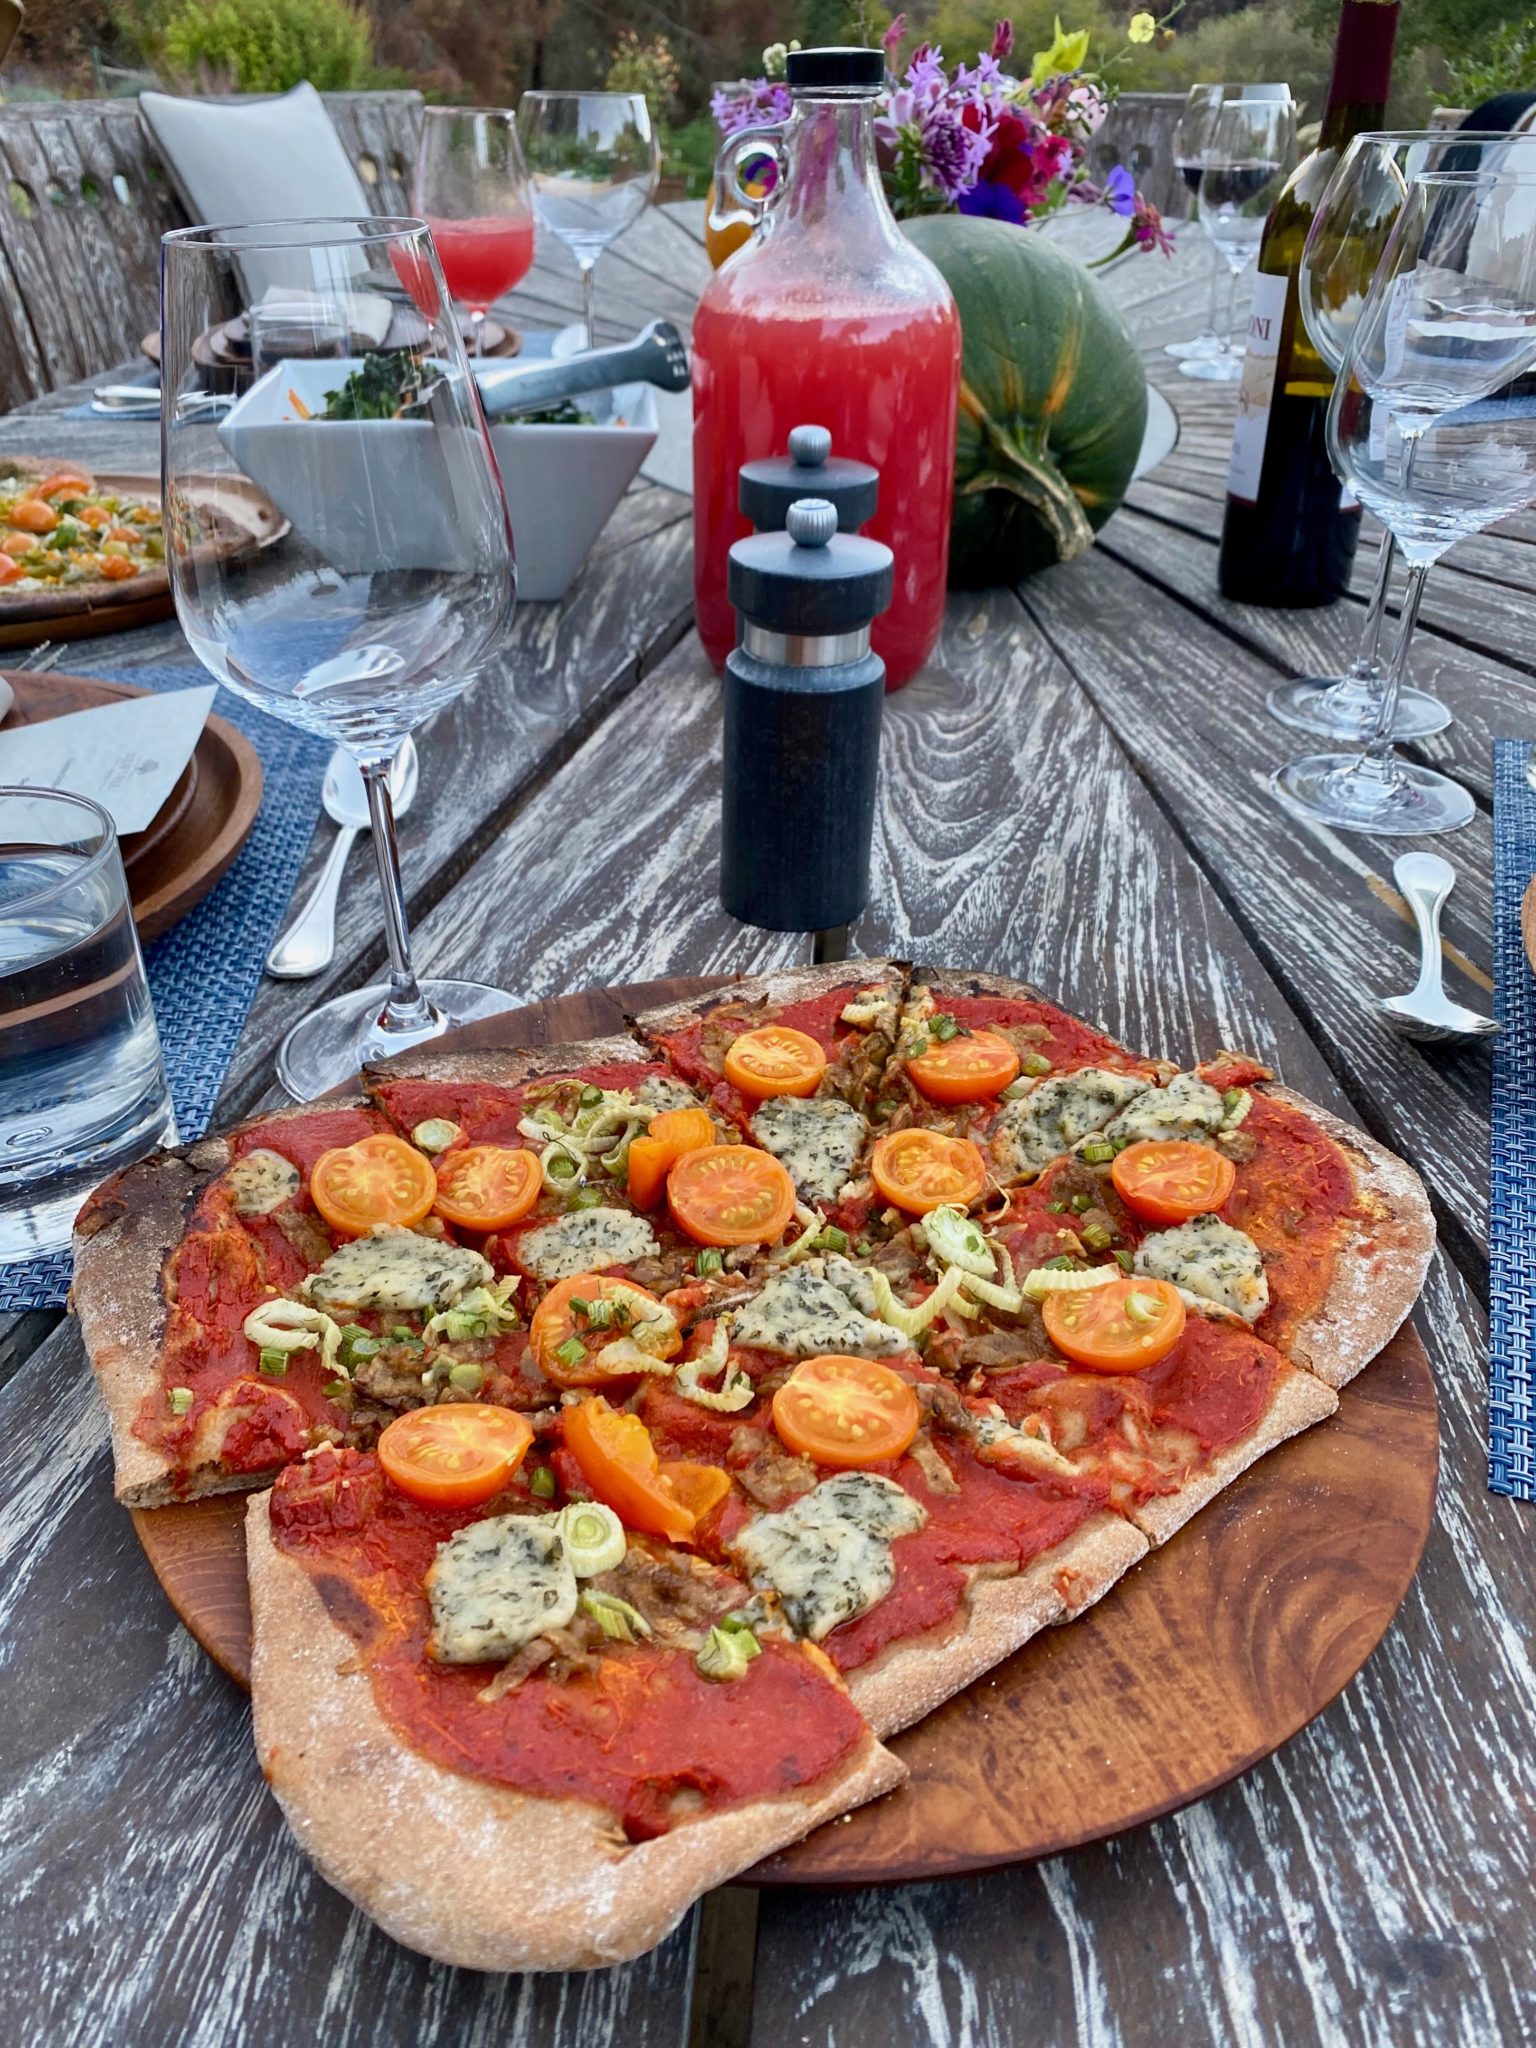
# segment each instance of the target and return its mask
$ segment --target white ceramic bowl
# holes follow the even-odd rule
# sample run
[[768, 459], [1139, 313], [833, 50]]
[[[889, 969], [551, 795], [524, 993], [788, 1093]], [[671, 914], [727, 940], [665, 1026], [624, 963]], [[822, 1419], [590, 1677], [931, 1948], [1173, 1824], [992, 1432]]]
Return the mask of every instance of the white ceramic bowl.
[[[464, 568], [463, 515], [455, 503], [452, 474], [434, 456], [439, 437], [424, 423], [409, 421], [331, 421], [301, 418], [289, 393], [315, 414], [323, 411], [327, 396], [360, 364], [360, 359], [284, 360], [258, 380], [220, 422], [217, 433], [243, 471], [269, 495], [293, 524], [343, 573], [366, 573], [398, 568]], [[594, 425], [493, 424], [491, 432], [512, 525], [522, 602], [563, 597], [656, 439], [654, 391], [638, 385], [582, 397], [582, 408], [609, 412]]]

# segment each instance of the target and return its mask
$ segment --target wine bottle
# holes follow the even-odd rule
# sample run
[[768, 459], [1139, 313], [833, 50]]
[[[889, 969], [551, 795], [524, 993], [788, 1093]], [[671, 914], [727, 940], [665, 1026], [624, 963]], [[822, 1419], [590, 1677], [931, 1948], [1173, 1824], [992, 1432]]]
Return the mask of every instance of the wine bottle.
[[1302, 608], [1330, 604], [1347, 590], [1359, 531], [1359, 503], [1346, 494], [1329, 461], [1324, 430], [1334, 376], [1312, 347], [1299, 312], [1297, 272], [1314, 212], [1348, 142], [1356, 133], [1383, 127], [1400, 0], [1343, 0], [1330, 85], [1317, 147], [1296, 167], [1266, 221], [1259, 253], [1233, 444], [1219, 562], [1219, 588], [1228, 599], [1273, 607]]

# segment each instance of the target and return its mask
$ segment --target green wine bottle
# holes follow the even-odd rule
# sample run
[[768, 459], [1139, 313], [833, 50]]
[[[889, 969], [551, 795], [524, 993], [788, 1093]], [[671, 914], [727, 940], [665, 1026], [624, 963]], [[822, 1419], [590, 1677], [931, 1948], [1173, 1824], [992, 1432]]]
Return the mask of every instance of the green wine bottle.
[[1219, 588], [1228, 599], [1272, 607], [1303, 608], [1328, 604], [1347, 591], [1359, 529], [1360, 509], [1331, 469], [1324, 430], [1334, 376], [1312, 347], [1299, 312], [1297, 272], [1316, 208], [1351, 137], [1383, 126], [1400, 0], [1343, 0], [1330, 86], [1317, 147], [1295, 168], [1268, 217], [1260, 246], [1233, 445], [1219, 562]]

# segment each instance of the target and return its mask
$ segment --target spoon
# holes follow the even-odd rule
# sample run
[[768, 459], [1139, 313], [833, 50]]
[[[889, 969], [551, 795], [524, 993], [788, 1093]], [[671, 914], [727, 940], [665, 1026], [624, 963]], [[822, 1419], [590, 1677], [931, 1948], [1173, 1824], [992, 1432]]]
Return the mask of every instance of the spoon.
[[1455, 883], [1455, 871], [1445, 859], [1433, 853], [1417, 851], [1402, 854], [1393, 865], [1394, 880], [1413, 912], [1420, 939], [1421, 959], [1419, 978], [1410, 993], [1380, 999], [1379, 1007], [1401, 1036], [1423, 1042], [1488, 1036], [1498, 1032], [1499, 1023], [1447, 998], [1442, 983], [1442, 956], [1439, 929], [1441, 911]]
[[[281, 978], [309, 978], [324, 970], [335, 954], [335, 917], [343, 872], [355, 838], [370, 826], [369, 811], [361, 773], [353, 757], [339, 746], [329, 760], [322, 788], [323, 810], [340, 828], [312, 892], [295, 919], [272, 946], [265, 963], [268, 974]], [[405, 737], [389, 768], [389, 786], [395, 817], [404, 817], [414, 800], [418, 785], [418, 758], [412, 738]]]

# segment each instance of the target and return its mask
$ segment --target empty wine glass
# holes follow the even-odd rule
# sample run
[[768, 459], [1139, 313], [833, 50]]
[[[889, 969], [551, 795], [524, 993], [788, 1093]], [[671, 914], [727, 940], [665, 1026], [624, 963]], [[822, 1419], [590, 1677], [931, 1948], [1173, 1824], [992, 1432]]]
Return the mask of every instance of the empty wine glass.
[[1241, 353], [1231, 341], [1238, 281], [1256, 260], [1266, 218], [1293, 161], [1295, 145], [1294, 105], [1289, 101], [1244, 99], [1224, 103], [1215, 114], [1199, 178], [1200, 223], [1225, 262], [1229, 279], [1226, 316], [1221, 326], [1215, 355], [1187, 358], [1180, 363], [1181, 374], [1204, 381], [1236, 381], [1242, 376]]
[[570, 248], [582, 273], [585, 347], [594, 346], [593, 271], [602, 251], [636, 221], [651, 199], [659, 174], [659, 153], [644, 95], [613, 92], [529, 92], [523, 95], [518, 111], [518, 126], [539, 221]]
[[451, 293], [469, 312], [477, 358], [484, 354], [484, 324], [489, 307], [526, 277], [535, 255], [535, 225], [530, 193], [511, 110], [440, 107], [425, 108], [412, 188], [412, 205], [432, 231], [442, 269]]
[[[178, 618], [200, 663], [239, 696], [352, 752], [365, 779], [383, 904], [390, 981], [328, 1002], [291, 1029], [278, 1055], [278, 1078], [303, 1100], [350, 1078], [365, 1061], [415, 1046], [450, 1027], [508, 1008], [513, 998], [473, 981], [418, 982], [413, 971], [387, 773], [401, 739], [460, 693], [507, 629], [515, 586], [507, 513], [495, 461], [431, 235], [420, 220], [376, 218], [187, 229], [162, 240], [162, 456], [168, 562]], [[206, 331], [247, 305], [257, 276], [284, 317], [252, 324], [251, 384], [231, 410], [213, 410], [196, 346]], [[274, 503], [287, 522], [270, 546], [242, 544], [217, 516], [221, 493], [247, 504], [253, 489]], [[425, 337], [390, 349], [391, 300], [405, 286]]]
[[[1217, 111], [1226, 100], [1247, 98], [1291, 101], [1290, 86], [1277, 82], [1243, 84], [1197, 83], [1190, 87], [1174, 133], [1173, 150], [1175, 164], [1193, 200], [1197, 199], [1200, 175]], [[1205, 324], [1194, 338], [1166, 343], [1163, 352], [1176, 359], [1210, 357], [1220, 353], [1221, 338], [1217, 331], [1223, 275], [1221, 265], [1213, 265]]]
[[1536, 366], [1536, 178], [1507, 170], [1477, 174], [1434, 172], [1412, 177], [1345, 354], [1328, 415], [1330, 455], [1366, 507], [1390, 529], [1410, 569], [1398, 633], [1373, 729], [1361, 751], [1318, 754], [1286, 765], [1271, 778], [1274, 790], [1299, 814], [1327, 826], [1400, 836], [1456, 829], [1476, 814], [1472, 797], [1448, 776], [1398, 757], [1392, 746], [1395, 710], [1428, 569], [1456, 541], [1505, 517], [1536, 496], [1536, 407], [1516, 383]]
[[[1305, 331], [1323, 372], [1336, 379], [1375, 271], [1396, 221], [1410, 178], [1438, 169], [1474, 171], [1523, 160], [1536, 169], [1536, 137], [1438, 131], [1365, 132], [1349, 142], [1315, 211], [1299, 267], [1298, 300]], [[1296, 677], [1277, 684], [1266, 701], [1274, 716], [1289, 727], [1356, 742], [1373, 730], [1384, 681], [1380, 645], [1396, 549], [1390, 533], [1384, 535], [1356, 658], [1346, 676]], [[1450, 713], [1437, 696], [1405, 686], [1400, 691], [1392, 735], [1401, 740], [1437, 733], [1450, 723]]]

